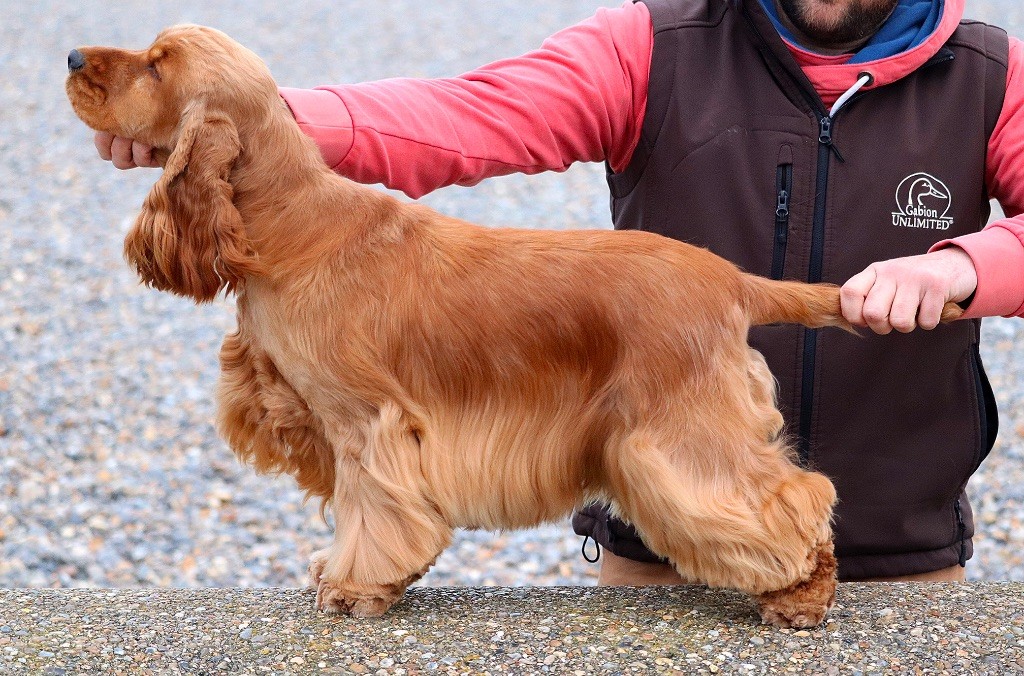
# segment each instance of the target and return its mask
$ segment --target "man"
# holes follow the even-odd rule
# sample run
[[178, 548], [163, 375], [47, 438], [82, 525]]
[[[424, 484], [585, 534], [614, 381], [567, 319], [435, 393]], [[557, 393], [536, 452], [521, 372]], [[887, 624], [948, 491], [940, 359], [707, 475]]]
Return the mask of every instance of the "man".
[[[605, 11], [550, 38], [535, 52], [445, 80], [397, 80], [305, 90], [282, 89], [282, 96], [332, 168], [356, 181], [385, 184], [417, 197], [446, 184], [471, 185], [491, 175], [564, 169], [577, 160], [607, 162], [615, 227], [646, 229], [707, 247], [759, 275], [841, 283], [844, 315], [878, 335], [862, 338], [785, 326], [752, 331], [752, 344], [764, 353], [780, 385], [779, 403], [802, 462], [828, 474], [838, 486], [836, 537], [841, 579], [963, 579], [974, 527], [963, 488], [994, 442], [998, 420], [977, 350], [979, 321], [963, 321], [936, 328], [943, 303], [962, 302], [968, 319], [997, 315], [1024, 315], [1024, 217], [1024, 84], [1024, 47], [995, 28], [961, 21], [964, 0], [645, 0]], [[593, 505], [574, 517], [574, 528], [605, 547], [600, 580], [607, 584], [678, 583], [678, 575], [644, 546], [636, 531]], [[98, 153], [119, 167], [153, 166], [150, 150], [128, 140], [96, 135]], [[978, 232], [988, 218], [988, 197], [998, 198], [1009, 217]]]

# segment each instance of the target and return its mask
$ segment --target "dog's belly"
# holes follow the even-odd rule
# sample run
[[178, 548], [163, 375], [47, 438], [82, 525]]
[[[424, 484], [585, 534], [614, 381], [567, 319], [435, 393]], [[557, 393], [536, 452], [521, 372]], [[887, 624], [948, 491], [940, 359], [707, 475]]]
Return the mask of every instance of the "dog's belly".
[[595, 496], [602, 440], [595, 433], [589, 415], [577, 408], [532, 408], [494, 405], [486, 409], [466, 409], [451, 411], [431, 411], [431, 424], [421, 438], [421, 468], [433, 499], [454, 527], [493, 529], [525, 528], [562, 518], [585, 501]]

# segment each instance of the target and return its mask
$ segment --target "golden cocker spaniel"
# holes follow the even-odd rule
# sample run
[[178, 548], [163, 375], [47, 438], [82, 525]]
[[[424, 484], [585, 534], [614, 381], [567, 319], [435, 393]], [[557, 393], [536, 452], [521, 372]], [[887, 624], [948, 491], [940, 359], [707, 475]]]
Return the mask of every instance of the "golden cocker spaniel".
[[331, 172], [282, 102], [271, 74], [258, 57], [220, 32], [195, 25], [168, 28], [144, 51], [92, 47], [74, 51], [66, 89], [75, 111], [89, 127], [155, 145], [164, 168], [125, 242], [126, 257], [147, 285], [204, 302], [224, 291], [236, 293], [238, 330], [224, 338], [217, 427], [237, 455], [261, 472], [288, 472], [335, 517], [334, 544], [314, 556], [310, 567], [319, 609], [362, 616], [382, 615], [446, 548], [454, 528], [517, 529], [564, 517], [588, 501], [605, 500], [637, 527], [650, 549], [669, 558], [683, 577], [755, 594], [763, 620], [787, 627], [819, 624], [832, 604], [836, 585], [830, 521], [835, 492], [828, 478], [794, 465], [774, 400], [774, 383], [762, 357], [746, 343], [749, 326], [775, 322], [845, 327], [835, 286], [770, 281], [749, 275], [708, 251], [643, 232], [513, 230], [478, 227], [357, 185]]

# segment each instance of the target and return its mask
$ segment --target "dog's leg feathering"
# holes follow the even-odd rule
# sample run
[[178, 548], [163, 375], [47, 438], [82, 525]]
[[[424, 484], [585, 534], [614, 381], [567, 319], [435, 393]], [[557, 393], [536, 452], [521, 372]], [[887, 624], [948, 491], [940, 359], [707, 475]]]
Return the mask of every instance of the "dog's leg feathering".
[[378, 617], [400, 599], [407, 587], [421, 577], [450, 542], [452, 530], [431, 500], [426, 496], [421, 473], [419, 440], [398, 406], [386, 403], [370, 426], [366, 443], [361, 448], [349, 442], [336, 443], [336, 486], [332, 506], [336, 527], [334, 543], [328, 548], [313, 555], [310, 565], [311, 580], [317, 588], [317, 608], [329, 614], [344, 613], [359, 617]]

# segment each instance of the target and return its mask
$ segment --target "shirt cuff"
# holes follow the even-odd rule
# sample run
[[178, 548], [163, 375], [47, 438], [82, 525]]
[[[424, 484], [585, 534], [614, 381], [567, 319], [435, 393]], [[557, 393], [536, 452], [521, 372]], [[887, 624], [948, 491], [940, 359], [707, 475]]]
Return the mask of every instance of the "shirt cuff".
[[332, 91], [323, 89], [301, 89], [280, 87], [279, 92], [292, 113], [301, 130], [316, 143], [326, 164], [334, 170], [345, 160], [353, 144], [354, 138], [352, 117], [342, 99]]
[[995, 224], [979, 232], [939, 242], [931, 248], [930, 252], [950, 246], [958, 246], [970, 256], [977, 272], [978, 284], [973, 300], [964, 313], [963, 318], [977, 318], [991, 316], [1014, 316], [1024, 311], [1024, 244], [1010, 231]]

